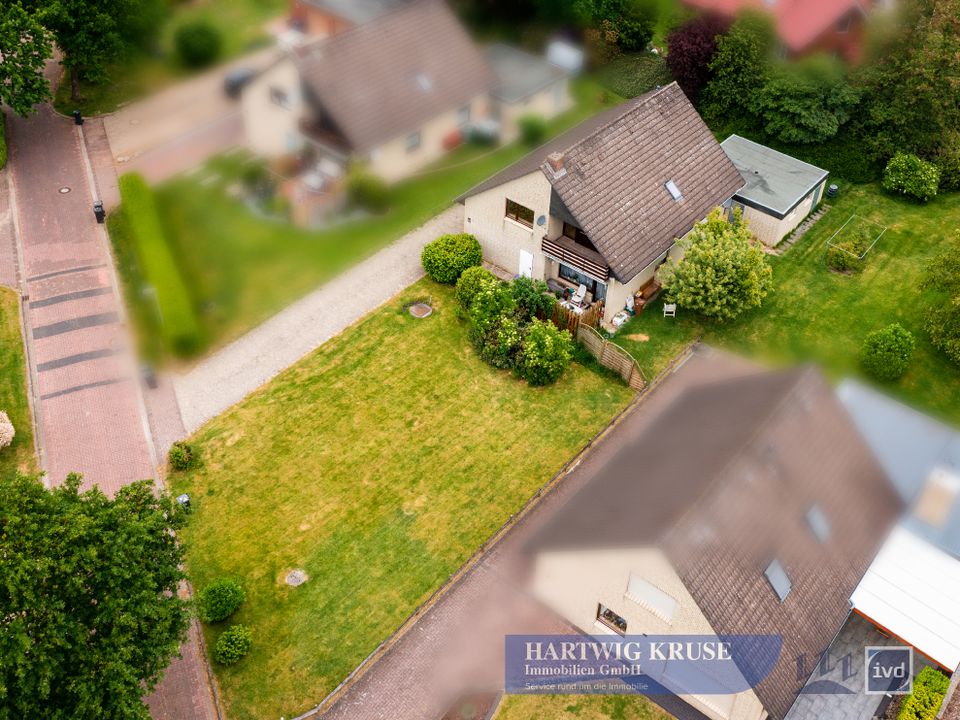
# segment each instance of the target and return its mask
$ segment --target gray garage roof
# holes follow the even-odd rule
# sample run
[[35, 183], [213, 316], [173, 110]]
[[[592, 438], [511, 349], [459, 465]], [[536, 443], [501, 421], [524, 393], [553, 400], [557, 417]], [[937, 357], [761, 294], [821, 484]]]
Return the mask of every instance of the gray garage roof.
[[737, 135], [732, 135], [720, 144], [747, 183], [734, 197], [742, 203], [782, 219], [788, 214], [817, 186], [828, 176], [827, 171], [770, 148]]
[[492, 94], [499, 99], [510, 104], [517, 103], [546, 88], [568, 75], [565, 71], [543, 58], [515, 47], [501, 43], [495, 43], [487, 48], [487, 57], [498, 79], [498, 85]]

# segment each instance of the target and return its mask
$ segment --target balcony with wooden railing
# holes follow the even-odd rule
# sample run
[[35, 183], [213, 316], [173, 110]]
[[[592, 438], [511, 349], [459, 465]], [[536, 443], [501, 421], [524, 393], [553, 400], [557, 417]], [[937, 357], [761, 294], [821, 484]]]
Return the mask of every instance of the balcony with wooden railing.
[[604, 283], [609, 282], [609, 268], [603, 256], [591, 249], [577, 243], [564, 235], [554, 239], [544, 236], [542, 240], [542, 251], [548, 258], [555, 260], [571, 267]]

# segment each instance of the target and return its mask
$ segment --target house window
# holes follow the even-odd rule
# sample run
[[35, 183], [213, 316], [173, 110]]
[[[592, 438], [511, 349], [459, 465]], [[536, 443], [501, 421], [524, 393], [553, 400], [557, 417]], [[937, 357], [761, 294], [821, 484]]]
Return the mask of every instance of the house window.
[[821, 543], [825, 543], [829, 539], [831, 532], [830, 524], [822, 510], [819, 506], [815, 505], [808, 510], [806, 517], [807, 522], [814, 534]]
[[568, 238], [573, 240], [578, 244], [596, 251], [595, 245], [594, 247], [587, 234], [580, 228], [565, 222], [563, 224], [563, 235]]
[[642, 578], [631, 573], [629, 579], [625, 596], [629, 599], [643, 607], [667, 622], [671, 622], [677, 606], [677, 601], [673, 597]]
[[671, 179], [666, 182], [665, 186], [668, 191], [673, 199], [676, 201], [682, 200], [683, 196], [681, 191], [674, 181]]
[[470, 122], [471, 116], [471, 108], [469, 104], [460, 108], [457, 112], [457, 124], [461, 126], [465, 125]]
[[606, 607], [602, 604], [598, 604], [597, 621], [614, 631], [620, 634], [626, 634], [627, 628], [627, 621], [614, 611]]
[[507, 198], [506, 205], [505, 217], [509, 218], [530, 228], [533, 228], [534, 214], [533, 210]]
[[419, 130], [407, 136], [405, 142], [406, 151], [409, 153], [413, 152], [419, 149], [421, 145], [421, 134]]
[[271, 102], [276, 105], [285, 109], [289, 109], [291, 104], [289, 96], [287, 92], [281, 88], [275, 87], [270, 87], [269, 92]]
[[584, 284], [591, 295], [593, 301], [599, 300], [605, 298], [606, 288], [605, 284], [597, 281], [591, 277], [580, 272], [576, 269], [563, 263], [559, 263], [559, 277], [577, 285]]
[[786, 572], [778, 560], [774, 559], [767, 568], [764, 573], [768, 581], [781, 602], [783, 602], [789, 594], [792, 588], [792, 584]]

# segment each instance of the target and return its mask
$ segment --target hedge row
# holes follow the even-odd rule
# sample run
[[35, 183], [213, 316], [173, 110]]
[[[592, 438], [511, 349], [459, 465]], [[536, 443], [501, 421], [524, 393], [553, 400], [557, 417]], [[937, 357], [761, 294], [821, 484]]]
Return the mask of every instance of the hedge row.
[[135, 254], [146, 282], [155, 290], [160, 316], [161, 332], [168, 348], [178, 355], [190, 355], [200, 348], [200, 330], [191, 297], [182, 278], [161, 226], [153, 193], [141, 175], [127, 174], [120, 178], [119, 184], [124, 212], [129, 225]]
[[7, 148], [5, 130], [5, 114], [0, 110], [0, 169], [5, 167], [7, 160]]

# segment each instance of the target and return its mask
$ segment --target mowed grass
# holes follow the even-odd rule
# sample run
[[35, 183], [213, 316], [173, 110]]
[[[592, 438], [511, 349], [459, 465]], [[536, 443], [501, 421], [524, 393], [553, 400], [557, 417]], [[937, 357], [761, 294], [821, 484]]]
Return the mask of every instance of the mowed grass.
[[[776, 287], [761, 308], [727, 324], [706, 321], [680, 309], [676, 319], [663, 318], [661, 302], [625, 325], [615, 340], [635, 355], [649, 377], [663, 369], [682, 347], [700, 334], [705, 341], [779, 365], [807, 361], [817, 362], [831, 377], [862, 376], [859, 360], [860, 348], [867, 333], [897, 321], [916, 336], [917, 346], [908, 373], [898, 382], [880, 385], [882, 389], [919, 408], [960, 424], [960, 369], [932, 347], [924, 330], [925, 306], [936, 296], [919, 288], [925, 265], [960, 228], [960, 193], [938, 197], [925, 206], [885, 194], [877, 185], [849, 186], [815, 227], [782, 257], [771, 257]], [[854, 214], [889, 228], [867, 256], [862, 274], [846, 276], [830, 272], [824, 264], [827, 241]]]
[[0, 287], [0, 409], [8, 414], [16, 432], [13, 443], [0, 451], [0, 476], [9, 476], [19, 470], [30, 474], [38, 469], [34, 448], [30, 409], [28, 400], [25, 359], [21, 331], [18, 294], [11, 289]]
[[673, 716], [665, 712], [645, 697], [638, 695], [599, 696], [595, 695], [566, 696], [562, 695], [509, 695], [504, 697], [497, 711], [493, 716], [494, 720], [673, 720]]
[[[385, 215], [352, 220], [314, 231], [254, 215], [241, 200], [231, 197], [226, 188], [237, 183], [248, 157], [238, 153], [213, 159], [199, 172], [181, 176], [157, 188], [157, 203], [166, 234], [200, 318], [204, 347], [215, 348], [239, 336], [326, 281], [446, 209], [459, 194], [523, 156], [531, 149], [520, 143], [497, 149], [469, 146], [454, 151], [432, 168], [393, 187], [391, 210]], [[577, 107], [550, 123], [550, 134], [558, 134], [619, 100], [590, 80], [580, 79], [573, 87]], [[143, 305], [143, 299], [135, 290], [128, 293], [129, 302]], [[156, 334], [149, 328], [140, 333], [148, 338]]]
[[106, 81], [101, 83], [80, 82], [81, 102], [75, 102], [70, 99], [69, 77], [65, 75], [55, 96], [55, 107], [66, 114], [78, 108], [86, 115], [109, 113], [130, 102], [169, 86], [184, 78], [206, 69], [194, 69], [183, 66], [176, 52], [174, 38], [177, 29], [187, 23], [198, 21], [209, 23], [217, 30], [221, 38], [221, 52], [217, 62], [226, 62], [271, 42], [265, 26], [272, 20], [280, 17], [288, 7], [286, 0], [192, 0], [188, 2], [170, 2], [171, 9], [159, 32], [156, 49], [151, 52], [132, 51], [127, 57], [108, 68]]
[[[198, 589], [220, 576], [237, 576], [246, 586], [248, 600], [233, 620], [253, 627], [255, 642], [251, 655], [232, 668], [216, 667], [229, 716], [235, 720], [295, 715], [322, 699], [387, 636], [633, 397], [622, 383], [573, 363], [557, 385], [537, 389], [481, 362], [468, 342], [465, 324], [457, 317], [451, 289], [424, 279], [204, 428], [192, 439], [201, 449], [203, 467], [171, 478], [175, 493], [190, 492], [195, 511], [184, 534], [191, 578]], [[404, 301], [432, 295], [435, 312], [428, 319], [415, 320], [403, 308]], [[283, 584], [291, 568], [303, 568], [311, 579], [296, 590]], [[222, 629], [215, 627], [206, 632], [211, 647]]]

